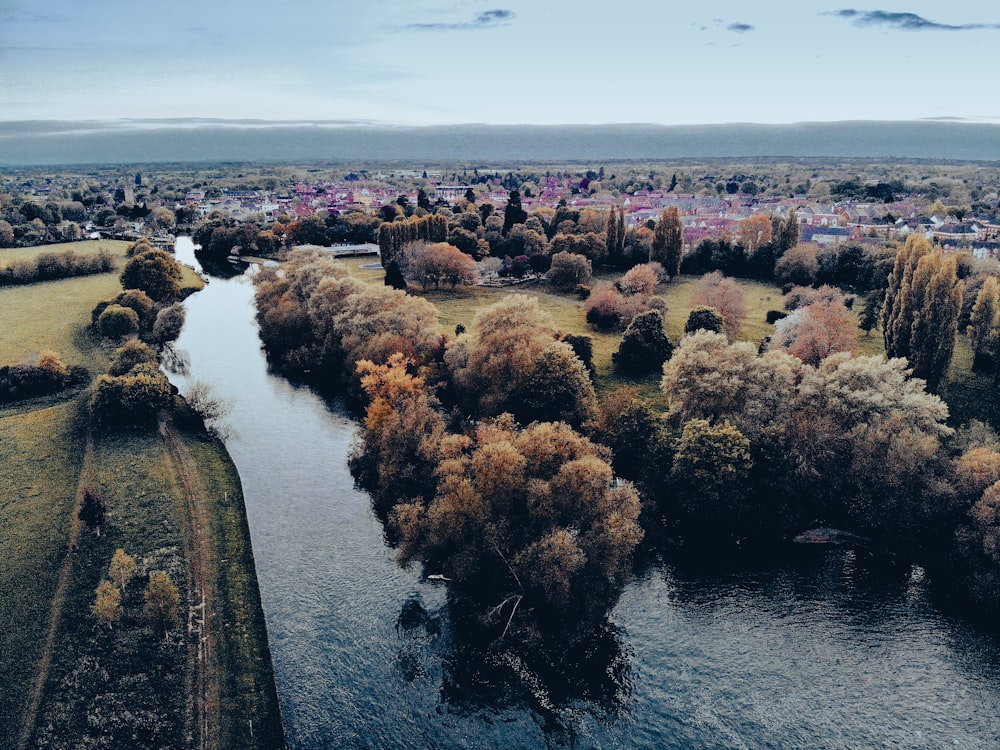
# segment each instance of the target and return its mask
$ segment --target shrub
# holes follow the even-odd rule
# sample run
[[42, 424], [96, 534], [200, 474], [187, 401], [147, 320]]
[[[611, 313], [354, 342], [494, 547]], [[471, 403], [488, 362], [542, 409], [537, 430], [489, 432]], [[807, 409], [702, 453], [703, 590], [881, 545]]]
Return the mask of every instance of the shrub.
[[638, 296], [624, 296], [613, 288], [605, 286], [599, 288], [591, 294], [585, 305], [587, 322], [599, 330], [623, 330], [636, 314], [642, 311], [645, 307], [643, 302]]
[[119, 338], [136, 334], [139, 330], [139, 317], [133, 309], [111, 303], [100, 314], [97, 321], [100, 334], [106, 338]]
[[634, 317], [623, 335], [618, 351], [613, 354], [613, 361], [617, 368], [626, 374], [633, 375], [642, 375], [659, 371], [672, 354], [673, 348], [663, 328], [663, 318], [659, 311], [649, 310]]
[[562, 289], [578, 288], [590, 281], [592, 274], [592, 265], [590, 260], [583, 255], [567, 252], [558, 252], [551, 257], [551, 264], [546, 276], [546, 280], [550, 285]]
[[114, 376], [120, 376], [128, 374], [138, 365], [146, 363], [155, 364], [157, 360], [156, 352], [143, 342], [136, 340], [130, 340], [116, 351], [114, 360], [107, 374]]
[[0, 367], [0, 403], [9, 403], [20, 400], [53, 394], [65, 389], [84, 383], [89, 379], [89, 372], [81, 366], [68, 366], [52, 353], [45, 353], [36, 361], [31, 361], [20, 364]]
[[789, 313], [784, 311], [778, 310], [769, 310], [766, 314], [766, 322], [773, 325], [778, 321], [783, 319], [787, 317]]
[[699, 330], [705, 330], [717, 333], [722, 333], [724, 328], [724, 321], [718, 311], [714, 307], [700, 306], [694, 309], [690, 312], [685, 325], [685, 334], [691, 334]]
[[152, 328], [151, 338], [154, 343], [161, 346], [178, 338], [185, 321], [185, 309], [179, 302], [162, 309], [158, 312]]
[[140, 425], [150, 425], [154, 423], [160, 410], [169, 406], [173, 399], [173, 389], [166, 377], [151, 363], [136, 365], [128, 374], [120, 376], [103, 375], [97, 379], [90, 403], [91, 414], [95, 424], [101, 427]]
[[644, 264], [633, 267], [621, 278], [617, 284], [618, 289], [623, 295], [647, 297], [653, 294], [658, 280], [657, 274], [649, 264]]

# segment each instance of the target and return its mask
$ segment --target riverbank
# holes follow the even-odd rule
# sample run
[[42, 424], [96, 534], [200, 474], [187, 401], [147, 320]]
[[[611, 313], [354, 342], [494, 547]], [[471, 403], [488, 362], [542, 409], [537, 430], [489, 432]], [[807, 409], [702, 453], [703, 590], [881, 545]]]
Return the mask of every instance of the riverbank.
[[[239, 477], [222, 443], [201, 433], [176, 431], [167, 437], [143, 431], [88, 436], [85, 391], [62, 400], [47, 399], [0, 410], [0, 452], [4, 490], [0, 499], [0, 683], [0, 747], [78, 747], [99, 739], [116, 747], [280, 748], [285, 743]], [[23, 286], [0, 298], [0, 364], [54, 348], [71, 364], [85, 364], [94, 376], [108, 368], [108, 354], [86, 331], [93, 305], [120, 290], [116, 273]], [[182, 593], [181, 624], [167, 640], [152, 633], [142, 617], [142, 583], [136, 580], [123, 595], [123, 613], [110, 629], [97, 624], [91, 609], [97, 584], [106, 577], [112, 554], [120, 547], [137, 559], [141, 570], [170, 569]], [[85, 486], [99, 491], [109, 507], [100, 535], [81, 528], [74, 544], [75, 504]], [[188, 630], [189, 614], [205, 614], [205, 640]], [[205, 583], [206, 603], [185, 599], [199, 577]], [[194, 272], [185, 272], [185, 286], [203, 285]], [[200, 574], [184, 580], [197, 558]]]

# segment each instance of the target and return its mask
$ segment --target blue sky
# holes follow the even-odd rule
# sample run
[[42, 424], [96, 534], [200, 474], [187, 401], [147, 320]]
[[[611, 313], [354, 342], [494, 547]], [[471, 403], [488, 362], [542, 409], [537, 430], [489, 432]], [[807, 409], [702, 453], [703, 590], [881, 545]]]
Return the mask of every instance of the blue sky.
[[931, 117], [1000, 118], [993, 59], [1000, 42], [1000, 8], [981, 2], [856, 4], [856, 0], [806, 0], [796, 3], [705, 2], [677, 4], [651, 0], [616, 3], [575, 0], [279, 0], [174, 0], [168, 3], [127, 0], [0, 0], [0, 120], [196, 117], [295, 120], [369, 120], [407, 124], [470, 123], [654, 123], [785, 122], [860, 119], [905, 120]]

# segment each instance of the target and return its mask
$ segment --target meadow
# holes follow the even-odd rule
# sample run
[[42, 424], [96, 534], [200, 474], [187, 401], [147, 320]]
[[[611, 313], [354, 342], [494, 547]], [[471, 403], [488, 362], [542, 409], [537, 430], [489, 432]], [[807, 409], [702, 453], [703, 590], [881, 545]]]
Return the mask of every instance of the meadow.
[[[210, 744], [227, 747], [272, 747], [281, 741], [281, 723], [238, 474], [219, 440], [178, 430], [177, 441], [190, 464], [181, 468], [162, 437], [151, 431], [89, 435], [85, 390], [13, 405], [0, 413], [0, 564], [0, 747], [78, 746], [86, 736], [130, 731], [129, 722], [150, 729], [141, 746], [183, 746], [190, 665], [182, 636], [163, 644], [151, 641], [141, 619], [141, 586], [127, 595], [121, 628], [99, 629], [90, 610], [97, 584], [106, 574], [113, 551], [120, 546], [149, 568], [170, 568], [183, 595], [188, 585], [187, 562], [192, 546], [192, 513], [181, 473], [191, 473], [199, 490], [199, 520], [209, 553], [205, 557], [212, 579], [210, 609], [215, 656], [206, 667]], [[49, 350], [58, 353], [67, 363], [85, 365], [94, 377], [108, 368], [113, 346], [93, 339], [88, 329], [92, 307], [122, 291], [116, 272], [0, 289], [0, 364], [15, 363]], [[100, 536], [84, 528], [74, 534], [76, 504], [84, 486], [98, 490], [108, 503], [107, 519]], [[33, 738], [21, 734], [39, 672], [48, 676], [39, 695]], [[30, 252], [98, 252], [97, 242], [33, 248]], [[182, 284], [193, 291], [204, 282], [187, 268]], [[127, 242], [107, 247], [123, 257]], [[49, 640], [53, 612], [59, 615]]]

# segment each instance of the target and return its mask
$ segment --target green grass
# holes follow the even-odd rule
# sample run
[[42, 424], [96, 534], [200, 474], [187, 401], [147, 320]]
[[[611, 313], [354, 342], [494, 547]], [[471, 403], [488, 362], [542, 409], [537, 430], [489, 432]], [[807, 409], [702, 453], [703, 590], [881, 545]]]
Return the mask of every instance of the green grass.
[[[208, 441], [188, 437], [185, 441], [188, 450], [196, 462], [202, 484], [208, 496], [213, 549], [215, 633], [219, 668], [220, 732], [219, 747], [261, 748], [276, 747], [282, 742], [282, 729], [264, 617], [255, 572], [255, 566], [239, 476], [223, 445], [217, 440]], [[251, 739], [250, 721], [254, 727]]]
[[10, 248], [0, 249], [0, 268], [15, 261], [30, 260], [42, 253], [59, 253], [71, 250], [81, 256], [95, 255], [103, 248], [119, 258], [125, 258], [127, 248], [133, 243], [117, 240], [85, 240], [78, 242], [74, 242], [19, 248]]
[[[87, 696], [109, 687], [88, 682], [92, 663], [101, 664], [113, 681], [132, 673], [136, 702], [182, 726], [184, 657], [156, 647], [148, 661], [143, 655], [151, 646], [123, 630], [98, 634], [89, 610], [96, 584], [104, 577], [113, 552], [118, 546], [139, 558], [161, 548], [185, 549], [178, 481], [162, 439], [154, 433], [132, 432], [99, 436], [95, 441], [94, 462], [86, 484], [100, 490], [108, 503], [107, 525], [101, 538], [84, 531], [74, 563], [40, 717], [41, 739], [68, 738], [86, 732]], [[0, 592], [0, 748], [14, 745], [47, 628], [52, 596], [63, 560], [85, 443], [85, 393], [51, 407], [46, 399], [16, 405], [0, 413]], [[280, 739], [281, 727], [263, 616], [238, 476], [221, 443], [188, 440], [199, 474], [212, 497], [230, 499], [212, 504], [212, 530], [216, 547], [215, 605], [221, 670], [216, 676], [220, 686], [222, 747], [249, 747], [247, 719], [253, 718], [257, 742]], [[96, 376], [110, 364], [106, 350], [86, 332], [93, 306], [121, 291], [117, 272], [0, 289], [0, 365], [15, 362], [50, 349], [72, 364], [83, 364]], [[141, 608], [141, 592], [132, 592], [133, 609]], [[191, 272], [186, 278], [192, 287], [203, 282]], [[183, 589], [186, 580], [174, 580]]]
[[15, 742], [48, 625], [50, 603], [65, 553], [83, 451], [82, 432], [76, 423], [77, 403], [67, 402], [57, 406], [0, 418], [0, 539], [0, 688], [0, 747], [11, 747]]

